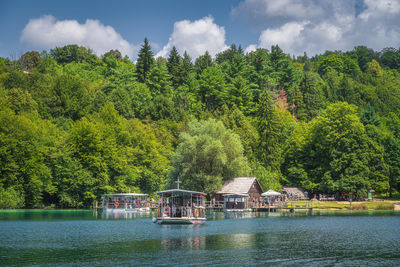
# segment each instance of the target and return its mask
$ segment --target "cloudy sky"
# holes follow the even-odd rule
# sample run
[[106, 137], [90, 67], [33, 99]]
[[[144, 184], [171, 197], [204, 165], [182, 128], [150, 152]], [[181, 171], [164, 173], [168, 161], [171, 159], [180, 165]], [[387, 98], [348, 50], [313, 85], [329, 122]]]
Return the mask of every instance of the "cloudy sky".
[[306, 51], [309, 56], [328, 50], [349, 50], [358, 45], [365, 45], [376, 50], [386, 47], [400, 48], [400, 0], [217, 0], [192, 0], [104, 1], [100, 0], [94, 1], [71, 0], [67, 1], [36, 1], [0, 0], [0, 56], [13, 58], [32, 50], [41, 51], [73, 43], [91, 48], [99, 56], [112, 49], [117, 49], [134, 60], [145, 36], [149, 39], [154, 53], [158, 56], [167, 56], [172, 47], [176, 46], [181, 53], [186, 50], [194, 59], [208, 50], [212, 56], [233, 44], [241, 45], [248, 52], [260, 47], [269, 49], [271, 45], [278, 44], [286, 53], [301, 55]]

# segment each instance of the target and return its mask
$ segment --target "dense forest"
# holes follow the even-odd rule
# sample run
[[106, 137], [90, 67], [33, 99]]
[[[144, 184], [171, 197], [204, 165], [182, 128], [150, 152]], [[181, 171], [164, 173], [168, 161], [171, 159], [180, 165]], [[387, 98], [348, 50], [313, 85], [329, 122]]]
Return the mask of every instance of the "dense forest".
[[0, 208], [41, 207], [88, 207], [104, 193], [125, 192], [142, 192], [152, 194], [158, 190], [176, 186], [175, 181], [180, 178], [182, 188], [203, 191], [211, 195], [220, 188], [226, 179], [239, 176], [256, 176], [265, 190], [272, 189], [278, 190], [284, 185], [298, 186], [313, 194], [319, 193], [338, 194], [349, 193], [362, 198], [370, 188], [381, 195], [390, 196], [400, 191], [400, 51], [389, 47], [378, 52], [363, 46], [356, 47], [351, 51], [326, 51], [323, 55], [290, 57], [276, 45], [269, 50], [261, 49], [245, 54], [240, 46], [233, 45], [213, 58], [207, 53], [195, 59], [174, 47], [167, 58], [155, 58], [146, 38], [135, 63], [116, 50], [111, 50], [99, 58], [89, 49], [74, 44], [41, 52], [26, 52], [18, 59], [0, 58]]

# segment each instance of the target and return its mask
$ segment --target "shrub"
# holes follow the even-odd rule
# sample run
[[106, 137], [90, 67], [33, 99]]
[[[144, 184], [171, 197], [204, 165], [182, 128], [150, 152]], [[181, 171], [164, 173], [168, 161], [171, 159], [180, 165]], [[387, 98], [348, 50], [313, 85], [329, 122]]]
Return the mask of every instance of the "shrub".
[[24, 203], [24, 199], [22, 195], [11, 187], [10, 188], [4, 189], [5, 188], [0, 188], [0, 209], [20, 208], [23, 207]]

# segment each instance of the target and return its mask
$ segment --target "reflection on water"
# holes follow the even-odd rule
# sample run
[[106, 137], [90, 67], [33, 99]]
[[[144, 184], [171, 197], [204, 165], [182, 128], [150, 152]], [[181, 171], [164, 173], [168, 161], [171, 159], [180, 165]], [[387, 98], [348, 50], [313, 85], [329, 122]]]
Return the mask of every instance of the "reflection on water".
[[148, 217], [152, 214], [149, 212], [120, 212], [116, 213], [111, 211], [107, 212], [104, 212], [102, 211], [97, 214], [96, 213], [96, 217], [100, 216], [103, 219], [128, 219], [139, 218]]
[[152, 223], [150, 215], [142, 216], [138, 213], [122, 214], [97, 214], [90, 211], [20, 211], [16, 212], [0, 212], [0, 266], [38, 265], [45, 266], [104, 266], [179, 265], [234, 265], [238, 266], [249, 265], [257, 266], [264, 265], [345, 265], [360, 266], [369, 265], [398, 266], [400, 261], [400, 230], [400, 213], [390, 212], [334, 212], [292, 213], [288, 212], [278, 213], [209, 213], [207, 223], [203, 225], [160, 225]]

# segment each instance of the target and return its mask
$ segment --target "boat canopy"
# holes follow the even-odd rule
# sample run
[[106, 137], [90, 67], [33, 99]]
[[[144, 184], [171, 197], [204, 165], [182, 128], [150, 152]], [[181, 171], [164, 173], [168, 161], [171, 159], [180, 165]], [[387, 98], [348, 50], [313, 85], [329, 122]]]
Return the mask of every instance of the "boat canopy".
[[106, 194], [102, 195], [103, 198], [108, 197], [137, 197], [148, 196], [148, 194], [136, 193], [116, 193], [114, 194]]
[[168, 189], [170, 190], [166, 190], [157, 192], [157, 194], [175, 194], [173, 193], [180, 194], [184, 194], [201, 195], [206, 195], [206, 193], [202, 192], [193, 191], [178, 189]]

